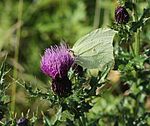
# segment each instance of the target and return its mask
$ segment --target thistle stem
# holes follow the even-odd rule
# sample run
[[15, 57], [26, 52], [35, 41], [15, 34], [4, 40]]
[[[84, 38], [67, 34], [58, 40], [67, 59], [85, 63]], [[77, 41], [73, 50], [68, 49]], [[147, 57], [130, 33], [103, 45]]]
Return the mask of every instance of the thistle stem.
[[140, 47], [140, 31], [138, 29], [137, 32], [135, 34], [135, 42], [134, 46], [135, 50], [135, 54], [136, 56], [139, 55]]
[[[134, 53], [136, 56], [139, 55], [140, 49], [140, 32], [139, 28], [135, 34], [134, 32], [134, 41], [133, 45]], [[136, 6], [133, 11], [133, 20], [135, 23], [138, 19], [136, 8]], [[133, 3], [136, 4], [136, 0], [133, 0]]]

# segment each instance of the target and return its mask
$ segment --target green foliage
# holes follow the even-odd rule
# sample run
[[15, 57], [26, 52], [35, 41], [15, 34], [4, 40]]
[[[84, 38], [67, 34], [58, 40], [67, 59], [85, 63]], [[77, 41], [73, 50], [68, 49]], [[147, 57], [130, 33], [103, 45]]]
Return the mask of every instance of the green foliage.
[[[88, 0], [18, 0], [0, 0], [0, 7], [0, 61], [3, 61], [3, 57], [7, 54], [7, 58], [0, 68], [0, 125], [5, 126], [16, 126], [19, 118], [24, 117], [28, 119], [30, 126], [43, 126], [41, 125], [50, 126], [150, 126], [150, 104], [149, 106], [150, 98], [150, 33], [149, 29], [150, 25], [150, 1], [138, 0], [109, 0], [105, 1], [99, 0], [94, 1]], [[61, 41], [65, 41], [73, 50], [75, 54], [83, 56], [82, 53], [87, 56], [89, 61], [93, 60], [92, 63], [84, 62], [83, 66], [97, 66], [97, 61], [103, 61], [103, 66], [101, 70], [102, 71], [85, 69], [82, 76], [80, 76], [71, 69], [68, 74], [69, 78], [72, 83], [72, 91], [69, 97], [60, 97], [53, 93], [50, 87], [51, 85], [51, 80], [40, 72], [40, 61], [43, 50], [51, 45], [57, 44]], [[92, 51], [86, 51], [93, 46], [89, 37], [80, 39], [79, 38], [90, 31], [103, 26], [108, 26], [112, 29], [111, 31], [118, 31], [113, 41], [114, 32], [112, 34], [109, 45], [106, 42], [108, 35], [103, 36], [105, 39], [99, 43], [96, 49], [99, 53], [94, 58]], [[116, 24], [114, 17], [114, 10], [118, 5], [126, 8], [130, 16], [129, 22], [125, 24]], [[112, 63], [104, 63], [106, 58], [115, 60], [113, 71], [116, 71], [119, 75], [114, 74], [110, 77], [112, 67]], [[16, 96], [15, 113], [11, 109], [11, 98], [15, 95]], [[11, 94], [12, 90], [12, 85], [15, 81], [16, 85], [16, 90], [15, 94]], [[100, 52], [107, 52], [107, 56], [100, 53]], [[119, 79], [114, 83], [112, 79]], [[78, 43], [74, 45], [74, 43], [79, 39]], [[31, 112], [27, 111], [30, 107]], [[98, 39], [92, 38], [97, 41]], [[112, 46], [112, 40], [113, 42], [113, 49]], [[114, 50], [114, 56], [112, 53]], [[25, 106], [25, 100], [27, 103]], [[99, 31], [97, 35], [99, 36]]]
[[129, 29], [135, 32], [138, 30], [136, 29], [143, 27], [146, 22], [150, 19], [150, 8], [146, 8], [148, 9], [144, 9], [143, 15], [141, 17], [137, 22], [133, 22], [131, 28]]

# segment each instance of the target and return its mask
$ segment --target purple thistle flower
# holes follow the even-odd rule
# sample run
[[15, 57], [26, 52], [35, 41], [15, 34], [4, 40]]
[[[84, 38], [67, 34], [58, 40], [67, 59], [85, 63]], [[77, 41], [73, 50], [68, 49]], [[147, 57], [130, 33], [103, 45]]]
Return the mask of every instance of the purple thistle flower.
[[127, 23], [129, 20], [129, 15], [127, 11], [124, 7], [122, 7], [120, 6], [116, 8], [115, 13], [115, 19], [117, 23], [122, 24], [123, 23]]
[[70, 55], [69, 50], [65, 44], [60, 44], [62, 45], [58, 46], [51, 47], [47, 49], [46, 50], [43, 57], [42, 56], [41, 65], [41, 69], [43, 73], [49, 76], [53, 79], [66, 77], [68, 72], [70, 68], [74, 62], [74, 58]]

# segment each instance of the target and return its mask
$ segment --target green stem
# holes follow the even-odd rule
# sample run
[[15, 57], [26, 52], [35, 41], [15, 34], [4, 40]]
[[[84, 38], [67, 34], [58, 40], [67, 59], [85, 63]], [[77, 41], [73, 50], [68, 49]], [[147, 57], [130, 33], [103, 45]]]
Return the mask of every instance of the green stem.
[[100, 15], [100, 9], [99, 0], [96, 0], [95, 11], [94, 20], [93, 29], [95, 29], [99, 27]]
[[[140, 30], [138, 29], [137, 28], [137, 32], [134, 33], [134, 40], [133, 47], [135, 56], [138, 56], [140, 52]], [[136, 22], [138, 21], [137, 10], [136, 6], [137, 0], [133, 0], [133, 2], [135, 5], [135, 7], [133, 11], [133, 21]], [[136, 78], [137, 78], [138, 74], [136, 71], [132, 71], [133, 76]]]
[[79, 117], [79, 125], [81, 126], [85, 126], [85, 125], [82, 120], [82, 117]]
[[[19, 46], [21, 31], [22, 17], [23, 4], [23, 0], [19, 0], [18, 7], [18, 23], [20, 24], [17, 30], [16, 37], [15, 53], [14, 58], [16, 63], [17, 61], [18, 63], [19, 50]], [[14, 114], [15, 108], [16, 94], [16, 81], [14, 81], [12, 85], [12, 97], [11, 102], [12, 100], [11, 105], [11, 110], [12, 114]], [[18, 75], [16, 66], [14, 63], [13, 78], [16, 79], [17, 77], [17, 73]]]
[[[135, 34], [134, 32], [134, 41], [133, 45], [134, 53], [136, 56], [139, 55], [140, 49], [140, 32], [139, 28]], [[134, 22], [138, 21], [137, 11], [136, 10], [136, 6], [133, 11], [133, 20]], [[133, 0], [134, 4], [136, 4], [136, 0]]]
[[140, 31], [138, 29], [137, 32], [135, 34], [135, 45], [134, 46], [135, 50], [135, 54], [136, 56], [139, 55], [140, 47]]

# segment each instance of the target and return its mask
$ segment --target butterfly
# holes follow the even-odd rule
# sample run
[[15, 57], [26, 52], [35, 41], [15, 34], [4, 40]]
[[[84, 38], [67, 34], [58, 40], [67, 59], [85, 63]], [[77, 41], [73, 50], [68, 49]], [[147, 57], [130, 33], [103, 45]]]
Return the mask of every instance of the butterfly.
[[116, 33], [117, 32], [113, 30], [108, 28], [107, 29], [99, 28], [82, 37], [73, 45], [72, 49], [71, 49], [76, 58], [76, 63], [80, 65], [84, 68], [93, 69], [97, 69], [97, 67], [100, 71], [104, 66], [105, 65], [111, 62], [114, 62], [113, 51], [113, 47], [112, 42], [113, 44], [113, 39]]

